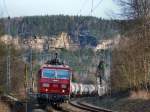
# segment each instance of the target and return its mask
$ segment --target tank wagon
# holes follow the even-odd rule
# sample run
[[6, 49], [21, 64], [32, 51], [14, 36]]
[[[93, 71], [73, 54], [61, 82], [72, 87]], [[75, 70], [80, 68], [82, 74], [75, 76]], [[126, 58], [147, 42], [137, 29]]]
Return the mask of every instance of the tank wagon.
[[88, 84], [76, 83], [71, 83], [71, 96], [73, 97], [86, 96], [91, 96], [98, 95], [98, 93], [96, 85], [92, 84]]

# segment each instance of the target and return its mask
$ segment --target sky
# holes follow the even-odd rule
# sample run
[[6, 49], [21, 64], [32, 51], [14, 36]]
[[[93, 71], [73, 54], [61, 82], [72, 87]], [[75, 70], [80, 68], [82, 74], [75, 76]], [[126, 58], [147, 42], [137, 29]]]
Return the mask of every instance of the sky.
[[[108, 19], [117, 17], [114, 15], [118, 13], [120, 8], [117, 5], [114, 1], [115, 0], [93, 0], [93, 6], [92, 4], [92, 0], [0, 0], [0, 8], [1, 6], [0, 15], [2, 17], [8, 17], [6, 16], [15, 17], [25, 16], [44, 15], [56, 15], [60, 14], [69, 15], [75, 15], [92, 16], [105, 18]], [[93, 9], [92, 13], [91, 14], [91, 9]]]

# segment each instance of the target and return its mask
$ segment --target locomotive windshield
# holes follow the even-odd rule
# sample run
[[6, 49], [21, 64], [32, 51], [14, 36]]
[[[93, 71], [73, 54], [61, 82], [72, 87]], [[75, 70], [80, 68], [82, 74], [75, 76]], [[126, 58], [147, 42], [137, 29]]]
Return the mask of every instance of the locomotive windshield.
[[42, 72], [43, 77], [48, 78], [56, 78], [55, 71], [56, 70], [48, 69], [43, 69]]
[[62, 79], [68, 79], [69, 77], [69, 73], [70, 75], [69, 71], [65, 70], [57, 70], [57, 78]]
[[54, 69], [56, 70], [52, 69], [43, 69], [42, 72], [42, 77], [48, 78], [52, 78], [65, 79], [69, 79], [70, 75], [70, 72], [68, 70], [56, 69], [58, 70]]

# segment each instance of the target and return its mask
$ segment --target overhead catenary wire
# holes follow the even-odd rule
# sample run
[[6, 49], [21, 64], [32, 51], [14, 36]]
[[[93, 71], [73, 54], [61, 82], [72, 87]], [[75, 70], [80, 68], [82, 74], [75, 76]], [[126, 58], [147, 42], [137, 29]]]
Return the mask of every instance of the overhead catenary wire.
[[[100, 0], [94, 7], [94, 0], [92, 0], [92, 4], [91, 9], [89, 13], [89, 17], [90, 15], [92, 18], [92, 13], [99, 7], [103, 0]], [[84, 21], [81, 22], [81, 24], [85, 22], [86, 18], [82, 20]], [[80, 24], [77, 26], [80, 27]]]
[[100, 6], [103, 0], [100, 0], [94, 7], [94, 1], [92, 0], [92, 3], [91, 10], [89, 14], [90, 15], [92, 16], [93, 12]]
[[[86, 21], [86, 17], [81, 21], [80, 25], [79, 23], [77, 29], [76, 27], [77, 33], [77, 35], [76, 35], [79, 46], [79, 63], [82, 63], [81, 60], [82, 62], [81, 57], [81, 52], [80, 43], [79, 36], [80, 32], [80, 28], [83, 22], [84, 23]], [[102, 1], [102, 0], [99, 2], [97, 2], [99, 3], [94, 6], [94, 0], [92, 0], [92, 5], [89, 16], [92, 16], [92, 12], [93, 14], [94, 10], [96, 10], [96, 9], [100, 4]], [[85, 7], [86, 3], [88, 3], [87, 1], [84, 1], [85, 3], [83, 3], [82, 8], [78, 11], [77, 15], [80, 15], [78, 14], [82, 12], [82, 11]], [[88, 71], [88, 68], [85, 68], [87, 69], [82, 71]], [[65, 43], [64, 40], [63, 38], [63, 43]], [[75, 46], [77, 45], [72, 45]], [[78, 66], [80, 65], [75, 65]], [[88, 56], [88, 58], [89, 58], [89, 57]], [[83, 65], [82, 66], [83, 68]]]
[[[100, 1], [94, 6], [94, 0], [92, 0], [92, 5], [91, 10], [89, 14], [89, 16], [92, 16], [92, 14], [94, 11], [94, 9], [95, 11], [98, 7], [102, 2], [102, 0]], [[79, 41], [79, 37], [78, 37], [80, 32], [80, 28], [82, 24], [86, 21], [86, 18], [85, 18], [80, 22], [82, 23], [78, 24], [77, 31], [77, 36], [76, 34], [77, 38], [77, 41]], [[85, 6], [86, 2], [87, 3], [89, 2], [85, 1], [85, 4], [81, 5], [83, 6], [82, 9], [78, 10], [81, 11], [82, 11]], [[81, 44], [79, 43], [78, 42], [79, 45], [78, 46]], [[76, 46], [75, 44], [74, 46]], [[77, 14], [78, 16], [78, 13]]]
[[92, 17], [93, 7], [94, 1], [92, 0], [91, 13], [90, 11], [91, 15]]
[[7, 15], [9, 18], [10, 15], [8, 11], [8, 6], [7, 8], [6, 0], [3, 0], [4, 9], [6, 13], [6, 17]]
[[81, 7], [77, 13], [77, 15], [81, 15], [82, 10], [83, 11], [89, 0], [84, 0], [83, 5], [82, 3]]
[[[94, 7], [94, 0], [92, 0], [91, 7], [91, 9], [88, 15], [91, 16], [92, 16], [92, 13], [99, 7], [103, 0], [100, 0]], [[81, 7], [77, 13], [77, 15], [80, 15], [83, 10], [84, 10], [86, 5], [87, 5], [88, 1], [89, 0], [85, 0], [81, 6]]]
[[100, 0], [95, 6], [95, 8], [94, 6], [92, 11], [96, 10], [102, 2], [104, 0]]
[[[99, 0], [101, 1], [99, 2], [94, 6], [94, 0], [92, 0], [92, 4], [90, 14], [89, 12], [89, 16], [92, 16], [92, 13], [95, 12], [93, 11], [97, 9], [100, 4], [101, 4], [103, 0]], [[77, 29], [77, 39], [79, 42], [79, 35], [80, 27], [86, 20], [86, 16], [78, 26]], [[80, 46], [80, 43], [79, 44]]]

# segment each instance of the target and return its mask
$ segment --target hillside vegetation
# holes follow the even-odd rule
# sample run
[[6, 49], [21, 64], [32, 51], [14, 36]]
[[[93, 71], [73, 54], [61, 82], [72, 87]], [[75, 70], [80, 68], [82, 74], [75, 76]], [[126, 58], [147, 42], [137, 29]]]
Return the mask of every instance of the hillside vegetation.
[[114, 35], [118, 32], [118, 24], [121, 22], [118, 20], [107, 20], [99, 18], [94, 17], [74, 16], [55, 15], [51, 16], [37, 16], [25, 17], [13, 18], [9, 20], [5, 18], [0, 20], [3, 21], [5, 28], [5, 33], [8, 33], [9, 29], [9, 25], [10, 27], [10, 34], [14, 36], [19, 35], [24, 37], [36, 35], [38, 36], [42, 35], [43, 36], [51, 36], [60, 34], [61, 32], [65, 32], [70, 34], [73, 39], [73, 40], [77, 40], [75, 38], [78, 34], [91, 35], [99, 39], [112, 37]]

